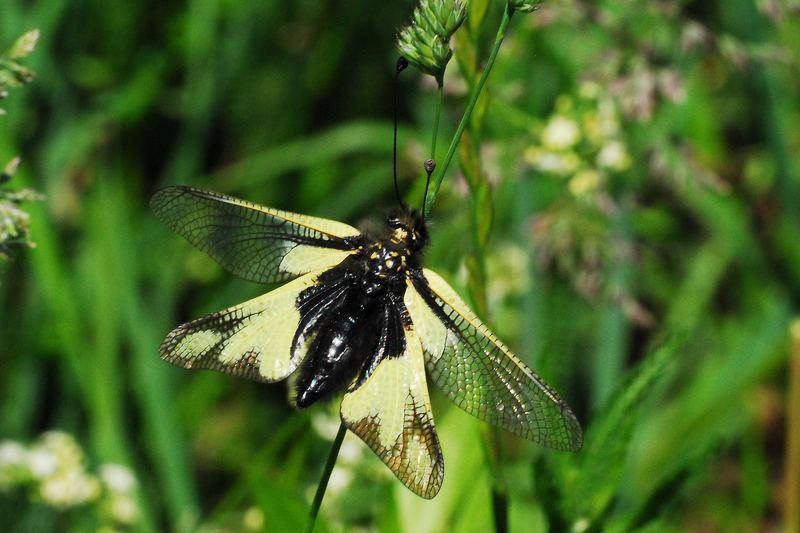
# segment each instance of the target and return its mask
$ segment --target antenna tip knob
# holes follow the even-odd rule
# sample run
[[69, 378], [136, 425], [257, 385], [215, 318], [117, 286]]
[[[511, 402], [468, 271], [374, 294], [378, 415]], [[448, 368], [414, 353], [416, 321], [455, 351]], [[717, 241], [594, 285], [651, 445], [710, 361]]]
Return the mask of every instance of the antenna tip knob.
[[408, 61], [405, 57], [401, 56], [400, 56], [397, 61], [396, 66], [396, 71], [398, 74], [403, 71], [409, 66], [409, 62]]
[[432, 159], [429, 159], [425, 161], [424, 166], [425, 170], [427, 173], [429, 175], [433, 173], [436, 167], [436, 161]]

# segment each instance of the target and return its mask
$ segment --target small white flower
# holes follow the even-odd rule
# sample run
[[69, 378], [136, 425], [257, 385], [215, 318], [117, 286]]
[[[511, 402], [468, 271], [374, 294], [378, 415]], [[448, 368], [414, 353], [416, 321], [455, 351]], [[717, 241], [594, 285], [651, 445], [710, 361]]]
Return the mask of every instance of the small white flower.
[[98, 498], [101, 492], [100, 481], [79, 470], [71, 470], [46, 479], [42, 483], [39, 490], [41, 497], [49, 504], [55, 507], [69, 507], [84, 504]]
[[542, 142], [545, 147], [558, 150], [563, 150], [574, 146], [580, 139], [580, 130], [577, 123], [567, 117], [557, 116], [551, 119], [545, 128], [542, 133]]
[[41, 435], [37, 442], [32, 448], [36, 450], [45, 450], [50, 452], [57, 458], [59, 465], [59, 469], [63, 469], [68, 470], [82, 468], [84, 460], [84, 453], [80, 446], [73, 436], [67, 433], [59, 431], [48, 431]]
[[84, 472], [75, 472], [71, 477], [75, 492], [76, 501], [80, 503], [84, 503], [95, 500], [101, 495], [102, 490], [100, 481], [95, 477]]
[[602, 148], [597, 157], [597, 163], [599, 167], [611, 169], [617, 171], [623, 171], [628, 169], [631, 163], [630, 158], [625, 147], [621, 141], [611, 141]]
[[137, 481], [133, 473], [127, 466], [116, 464], [105, 464], [100, 467], [100, 477], [107, 488], [112, 492], [125, 493], [132, 491], [137, 486]]
[[532, 147], [524, 152], [525, 159], [535, 168], [543, 172], [547, 172], [562, 175], [567, 175], [576, 171], [580, 163], [580, 158], [574, 152], [561, 153], [544, 150], [538, 147]]
[[25, 448], [17, 442], [8, 440], [0, 443], [0, 468], [8, 466], [18, 466], [24, 464], [27, 458], [27, 452]]
[[27, 483], [30, 478], [30, 473], [28, 463], [28, 451], [20, 444], [11, 440], [0, 443], [0, 491], [12, 487]]
[[53, 475], [59, 467], [59, 461], [56, 455], [50, 450], [46, 449], [36, 448], [31, 451], [28, 455], [28, 466], [34, 478], [43, 479]]
[[69, 480], [64, 477], [59, 477], [55, 478], [49, 478], [42, 483], [39, 490], [41, 496], [48, 504], [59, 507], [66, 506], [71, 502], [72, 488]]
[[41, 444], [47, 447], [63, 449], [70, 449], [75, 448], [77, 444], [74, 437], [66, 432], [55, 430], [44, 432], [39, 438]]

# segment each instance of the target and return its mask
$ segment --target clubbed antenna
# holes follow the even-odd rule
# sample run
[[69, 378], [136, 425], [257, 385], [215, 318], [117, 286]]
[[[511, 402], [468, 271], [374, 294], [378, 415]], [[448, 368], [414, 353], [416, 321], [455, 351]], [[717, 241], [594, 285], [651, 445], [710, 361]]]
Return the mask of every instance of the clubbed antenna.
[[425, 207], [429, 190], [430, 183], [432, 175], [435, 170], [436, 166], [436, 161], [432, 159], [425, 160], [424, 167], [427, 175], [426, 182], [425, 191], [422, 204], [422, 218], [424, 223], [426, 215]]

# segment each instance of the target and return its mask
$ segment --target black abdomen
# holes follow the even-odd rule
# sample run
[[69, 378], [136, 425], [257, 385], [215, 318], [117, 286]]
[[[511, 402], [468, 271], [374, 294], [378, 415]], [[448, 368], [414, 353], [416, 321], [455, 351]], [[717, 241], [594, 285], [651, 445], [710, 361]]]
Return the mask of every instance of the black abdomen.
[[293, 348], [295, 352], [306, 350], [305, 357], [297, 372], [295, 403], [302, 408], [341, 392], [357, 378], [364, 380], [384, 357], [403, 354], [405, 344], [399, 308], [402, 304], [402, 294], [393, 294], [391, 289], [378, 283], [377, 290], [365, 290], [362, 283], [364, 276], [354, 276], [351, 269], [333, 269], [322, 276], [317, 285], [302, 292], [297, 302], [301, 317]]
[[309, 342], [307, 355], [299, 370], [300, 374], [296, 383], [296, 402], [299, 408], [307, 407], [318, 400], [327, 398], [340, 391], [353, 380], [368, 358], [374, 353], [378, 339], [378, 313], [375, 312], [379, 302], [363, 294], [358, 288], [350, 286], [332, 307], [318, 316], [314, 324], [309, 324]]

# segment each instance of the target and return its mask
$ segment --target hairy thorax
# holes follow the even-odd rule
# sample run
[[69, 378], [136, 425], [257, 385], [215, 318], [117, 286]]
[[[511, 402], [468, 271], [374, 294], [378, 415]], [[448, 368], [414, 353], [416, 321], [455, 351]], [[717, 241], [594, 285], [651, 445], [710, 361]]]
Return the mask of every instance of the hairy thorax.
[[404, 284], [409, 261], [409, 252], [407, 248], [390, 240], [382, 240], [371, 244], [365, 248], [362, 258], [361, 288], [367, 295], [375, 295], [386, 290], [400, 289]]

